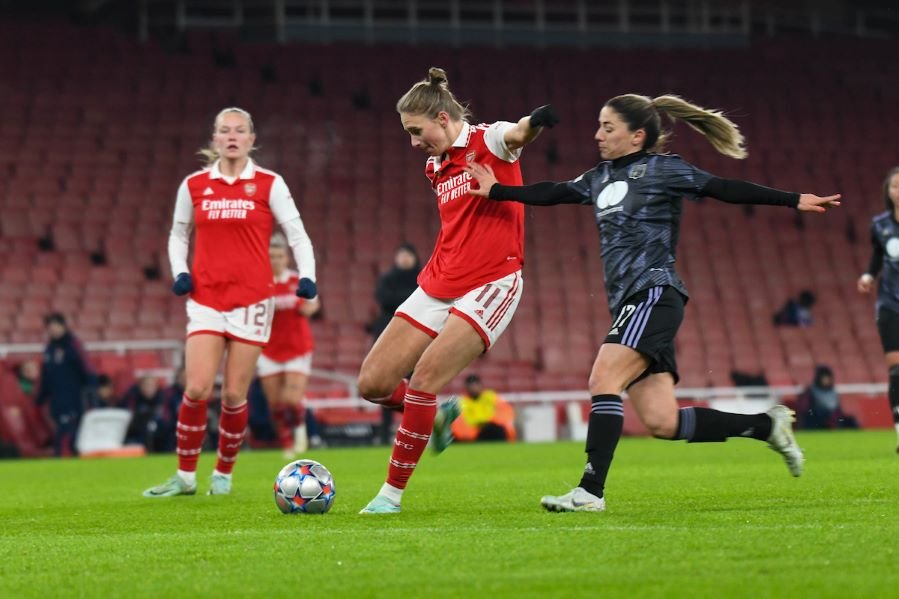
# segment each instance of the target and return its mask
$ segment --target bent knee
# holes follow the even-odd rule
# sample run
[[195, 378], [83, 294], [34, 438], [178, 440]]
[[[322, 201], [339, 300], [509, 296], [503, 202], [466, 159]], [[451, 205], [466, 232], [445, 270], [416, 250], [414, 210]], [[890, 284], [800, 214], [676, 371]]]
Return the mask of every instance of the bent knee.
[[374, 374], [370, 370], [363, 369], [360, 373], [357, 379], [357, 388], [360, 395], [365, 399], [372, 402], [377, 403], [391, 395], [396, 385], [391, 385], [390, 382]]
[[652, 436], [659, 439], [672, 440], [676, 438], [677, 434], [677, 423], [676, 418], [673, 422], [669, 419], [651, 419], [644, 422], [644, 424]]

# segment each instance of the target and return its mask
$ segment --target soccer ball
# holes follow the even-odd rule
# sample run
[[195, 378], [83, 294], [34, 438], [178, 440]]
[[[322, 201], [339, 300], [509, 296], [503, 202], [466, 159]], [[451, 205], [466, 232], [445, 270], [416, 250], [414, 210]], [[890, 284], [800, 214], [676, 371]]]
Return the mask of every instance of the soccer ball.
[[274, 485], [274, 497], [277, 507], [285, 514], [309, 513], [324, 514], [331, 508], [335, 495], [335, 490], [333, 478], [327, 468], [318, 462], [302, 458], [283, 467], [276, 477]]

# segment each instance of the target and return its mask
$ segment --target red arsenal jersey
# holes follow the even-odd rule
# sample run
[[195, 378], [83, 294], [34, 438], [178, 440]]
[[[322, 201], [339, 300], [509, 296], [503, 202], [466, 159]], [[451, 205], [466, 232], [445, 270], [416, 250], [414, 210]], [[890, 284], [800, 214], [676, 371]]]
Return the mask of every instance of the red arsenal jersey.
[[299, 280], [299, 276], [297, 272], [289, 270], [282, 273], [282, 277], [274, 279], [274, 289], [275, 313], [270, 338], [262, 353], [265, 356], [276, 362], [284, 362], [303, 355], [314, 350], [314, 345], [311, 328], [307, 317], [300, 312], [300, 308], [305, 300], [295, 295]]
[[240, 176], [233, 180], [224, 177], [216, 164], [212, 167], [188, 176], [182, 184], [176, 206], [175, 221], [192, 222], [195, 228], [194, 260], [191, 270], [194, 288], [191, 298], [198, 303], [223, 312], [254, 304], [272, 296], [272, 273], [268, 253], [269, 242], [273, 226], [273, 206], [276, 201], [288, 207], [279, 211], [298, 215], [283, 179], [274, 172], [260, 168], [250, 161]]
[[454, 144], [442, 158], [430, 157], [425, 171], [435, 192], [441, 221], [441, 227], [432, 256], [419, 275], [418, 284], [430, 296], [443, 299], [458, 298], [473, 289], [517, 271], [523, 267], [524, 207], [521, 203], [495, 201], [470, 194], [471, 176], [461, 170], [468, 161], [491, 165], [500, 184], [521, 185], [522, 179], [518, 158], [520, 151], [510, 151], [503, 140], [503, 133], [514, 125], [506, 122], [498, 122], [491, 125], [471, 125], [466, 123]]

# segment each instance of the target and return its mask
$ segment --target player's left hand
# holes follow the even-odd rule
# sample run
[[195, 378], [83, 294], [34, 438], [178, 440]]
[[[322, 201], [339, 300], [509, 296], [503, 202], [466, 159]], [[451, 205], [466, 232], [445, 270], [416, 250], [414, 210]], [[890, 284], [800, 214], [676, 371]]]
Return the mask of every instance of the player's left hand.
[[541, 127], [552, 128], [560, 120], [554, 108], [551, 104], [547, 104], [534, 109], [530, 114], [530, 125], [532, 128]]
[[837, 194], [829, 196], [822, 197], [812, 194], [801, 194], [799, 200], [797, 207], [798, 210], [812, 212], [824, 212], [829, 208], [837, 207], [841, 205], [841, 194]]
[[477, 182], [478, 188], [472, 186], [470, 190], [470, 194], [482, 197], [489, 197], [490, 190], [494, 184], [498, 183], [493, 170], [488, 164], [480, 164], [473, 162], [468, 162], [463, 169], [468, 174]]
[[306, 277], [300, 278], [296, 294], [299, 297], [307, 299], [311, 299], [317, 296], [317, 286], [312, 280]]

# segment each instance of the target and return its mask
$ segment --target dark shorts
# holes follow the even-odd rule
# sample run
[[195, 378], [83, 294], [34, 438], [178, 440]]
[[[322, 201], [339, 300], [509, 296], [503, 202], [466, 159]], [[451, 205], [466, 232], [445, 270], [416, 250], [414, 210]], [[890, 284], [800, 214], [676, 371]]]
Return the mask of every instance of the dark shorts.
[[896, 351], [899, 351], [899, 314], [887, 308], [879, 308], [877, 315], [877, 325], [884, 353]]
[[604, 342], [624, 345], [638, 351], [649, 359], [651, 363], [647, 369], [630, 384], [635, 383], [652, 374], [667, 372], [671, 373], [676, 383], [679, 379], [676, 360], [674, 338], [683, 319], [686, 299], [680, 292], [670, 286], [655, 286], [637, 293], [627, 299], [621, 306], [616, 314], [609, 332]]

